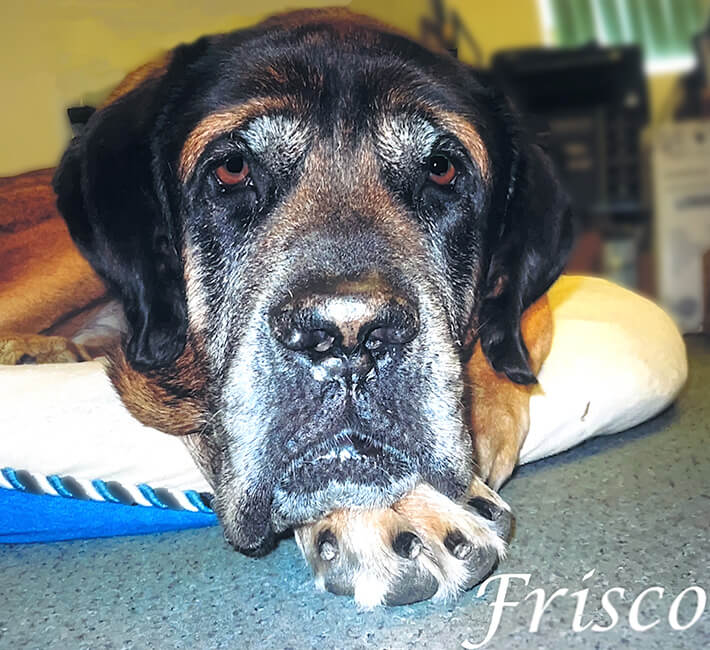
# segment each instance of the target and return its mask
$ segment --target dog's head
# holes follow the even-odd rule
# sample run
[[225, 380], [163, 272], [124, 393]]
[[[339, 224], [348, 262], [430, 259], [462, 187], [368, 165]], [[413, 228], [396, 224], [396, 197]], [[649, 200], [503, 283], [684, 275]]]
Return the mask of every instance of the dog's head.
[[232, 544], [248, 553], [267, 550], [275, 532], [340, 507], [388, 505], [421, 480], [454, 499], [466, 489], [473, 472], [470, 432], [466, 426], [462, 367], [472, 343], [479, 339], [491, 365], [517, 383], [534, 382], [519, 328], [522, 311], [544, 293], [559, 273], [572, 237], [568, 204], [541, 151], [525, 139], [501, 94], [481, 82], [473, 71], [447, 55], [433, 53], [375, 23], [345, 14], [309, 12], [273, 19], [249, 30], [206, 38], [174, 50], [161, 67], [147, 69], [120, 89], [111, 102], [93, 115], [83, 135], [69, 146], [54, 181], [59, 203], [76, 243], [123, 303], [131, 330], [123, 356], [114, 360], [113, 378], [128, 407], [143, 421], [171, 433], [187, 434], [193, 453], [215, 488], [217, 511]]

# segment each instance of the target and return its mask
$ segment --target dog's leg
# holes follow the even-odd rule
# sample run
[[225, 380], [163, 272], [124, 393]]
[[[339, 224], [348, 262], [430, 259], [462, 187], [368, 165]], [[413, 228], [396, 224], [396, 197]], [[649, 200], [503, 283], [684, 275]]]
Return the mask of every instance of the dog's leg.
[[483, 580], [505, 554], [506, 542], [511, 530], [512, 518], [508, 505], [482, 482], [474, 479], [470, 493], [459, 504], [452, 501], [428, 485], [422, 483], [390, 508], [377, 510], [355, 509], [334, 512], [315, 523], [299, 527], [294, 531], [298, 545], [314, 573], [316, 585], [321, 589], [343, 595], [352, 595], [360, 607], [369, 608], [382, 604], [391, 605], [407, 604], [431, 598], [438, 600], [450, 599]]
[[[496, 491], [508, 479], [517, 463], [519, 452], [529, 430], [529, 400], [535, 385], [525, 386], [513, 383], [504, 375], [493, 370], [483, 353], [479, 342], [466, 369], [470, 400], [471, 425], [473, 433], [478, 475]], [[546, 294], [524, 313], [521, 323], [523, 338], [529, 353], [529, 361], [532, 371], [537, 374], [551, 347], [553, 328], [552, 316]]]
[[29, 334], [2, 334], [0, 338], [0, 364], [7, 365], [38, 364], [61, 363], [89, 361], [92, 357], [85, 347], [61, 336], [48, 336]]

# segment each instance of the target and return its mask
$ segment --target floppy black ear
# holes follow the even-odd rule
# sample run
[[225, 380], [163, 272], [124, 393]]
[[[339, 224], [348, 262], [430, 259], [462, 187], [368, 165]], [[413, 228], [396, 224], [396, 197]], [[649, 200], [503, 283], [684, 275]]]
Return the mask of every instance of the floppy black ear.
[[136, 369], [147, 369], [167, 365], [178, 357], [184, 348], [186, 335], [186, 310], [181, 258], [178, 252], [180, 244], [165, 188], [164, 167], [153, 131], [164, 100], [164, 79], [152, 77], [138, 87], [92, 115], [81, 135], [74, 138], [61, 160], [53, 181], [58, 206], [78, 247], [110, 289], [122, 302], [130, 328], [125, 355]]
[[573, 220], [568, 196], [561, 186], [549, 159], [539, 146], [530, 142], [525, 134], [514, 125], [509, 127], [507, 136], [511, 153], [507, 173], [505, 192], [500, 193], [503, 206], [499, 213], [503, 221], [491, 225], [490, 260], [483, 299], [478, 313], [479, 335], [483, 351], [494, 369], [505, 374], [513, 381], [520, 384], [536, 383], [536, 379], [528, 361], [528, 352], [522, 337], [520, 325], [523, 312], [546, 292], [563, 270], [574, 236]]

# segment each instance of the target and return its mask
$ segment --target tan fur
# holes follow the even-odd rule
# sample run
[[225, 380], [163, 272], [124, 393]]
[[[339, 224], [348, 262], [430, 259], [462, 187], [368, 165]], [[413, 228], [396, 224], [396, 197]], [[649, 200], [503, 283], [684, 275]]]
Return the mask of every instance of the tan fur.
[[[447, 534], [458, 527], [456, 519], [461, 517], [460, 506], [454, 504], [430, 486], [421, 485], [393, 505], [393, 509], [408, 521], [418, 531], [424, 531], [427, 538], [443, 540]], [[471, 533], [477, 539], [486, 539], [487, 528], [476, 523], [472, 523], [469, 527]], [[485, 489], [485, 497], [490, 499], [490, 490]]]
[[454, 113], [442, 111], [435, 111], [434, 114], [439, 120], [443, 127], [450, 131], [461, 141], [468, 151], [470, 155], [477, 164], [484, 179], [489, 180], [490, 175], [488, 154], [486, 148], [480, 135], [472, 125], [463, 117]]
[[[505, 375], [495, 372], [482, 352], [481, 345], [477, 341], [473, 355], [466, 368], [466, 375], [471, 403], [471, 425], [479, 476], [497, 490], [510, 475], [516, 465], [519, 453], [529, 429], [529, 399], [536, 385], [524, 386], [513, 383]], [[522, 335], [529, 352], [529, 361], [532, 371], [537, 374], [552, 345], [553, 323], [548, 298], [545, 294], [524, 313], [521, 323]]]
[[[399, 530], [397, 526], [399, 519], [393, 509], [373, 510], [357, 510], [358, 522], [363, 526], [376, 529], [383, 543], [389, 544]], [[313, 526], [314, 536], [326, 529], [330, 529], [339, 540], [347, 540], [348, 529], [352, 524], [353, 512], [346, 510], [336, 510], [320, 520]], [[351, 542], [349, 546], [357, 546]]]
[[110, 356], [109, 376], [125, 405], [135, 418], [145, 425], [173, 435], [185, 435], [201, 432], [207, 421], [206, 380], [201, 364], [204, 355], [199, 352], [200, 345], [195, 337], [190, 337], [183, 353], [172, 366], [140, 373], [129, 364], [120, 348], [113, 351]]
[[297, 110], [296, 99], [285, 96], [280, 97], [258, 97], [227, 110], [216, 112], [202, 119], [191, 132], [187, 138], [180, 155], [178, 174], [183, 183], [190, 177], [200, 156], [208, 144], [218, 136], [238, 129], [247, 121], [261, 115], [287, 110]]
[[470, 156], [477, 164], [485, 181], [490, 180], [490, 163], [485, 145], [481, 136], [471, 123], [462, 116], [450, 111], [444, 111], [437, 107], [422, 103], [417, 96], [411, 96], [408, 91], [394, 88], [389, 91], [386, 104], [383, 106], [384, 110], [396, 113], [410, 111], [412, 107], [416, 107], [438, 124], [458, 138], [468, 151]]
[[87, 361], [91, 359], [91, 355], [82, 345], [74, 343], [70, 340], [59, 336], [21, 335], [3, 334], [0, 338], [0, 364], [6, 365], [60, 363]]
[[51, 187], [52, 169], [47, 169], [0, 180], [0, 306], [0, 332], [18, 332], [24, 334], [34, 334], [44, 331], [73, 312], [77, 311], [106, 293], [104, 285], [75, 247], [64, 222], [55, 208], [55, 196]]
[[[282, 219], [283, 229], [297, 235], [302, 234], [304, 226], [320, 226], [320, 222], [314, 215], [335, 214], [347, 208], [359, 217], [375, 221], [388, 220], [398, 224], [398, 237], [413, 236], [417, 233], [412, 226], [406, 228], [406, 216], [379, 178], [377, 162], [372, 151], [365, 147], [339, 162], [329, 142], [319, 142], [314, 145], [305, 162], [303, 179], [284, 203], [280, 213], [289, 214], [288, 220]], [[351, 166], [359, 171], [356, 175], [350, 172]]]
[[[322, 530], [330, 529], [338, 540], [344, 540], [350, 546], [356, 546], [352, 541], [348, 542], [354, 518], [357, 518], [358, 525], [377, 530], [381, 542], [389, 546], [399, 532], [415, 529], [425, 531], [428, 536], [442, 538], [455, 527], [454, 521], [458, 508], [444, 496], [426, 484], [420, 484], [390, 508], [374, 509], [337, 510], [309, 526], [314, 541]], [[495, 503], [507, 510], [507, 504], [493, 491], [481, 481], [474, 480], [467, 493], [468, 498], [479, 496]], [[443, 518], [444, 510], [450, 510], [451, 517]], [[441, 507], [445, 502], [447, 507]]]

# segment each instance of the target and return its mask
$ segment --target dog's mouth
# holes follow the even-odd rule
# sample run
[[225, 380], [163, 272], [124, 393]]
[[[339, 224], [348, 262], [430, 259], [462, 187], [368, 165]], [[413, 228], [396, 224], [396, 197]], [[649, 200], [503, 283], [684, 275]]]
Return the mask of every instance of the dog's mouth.
[[372, 508], [389, 506], [417, 483], [418, 475], [411, 459], [403, 452], [370, 436], [350, 430], [344, 430], [332, 438], [312, 446], [291, 462], [276, 486], [273, 504], [273, 517], [280, 525], [294, 525], [317, 519], [336, 509], [358, 507]]

